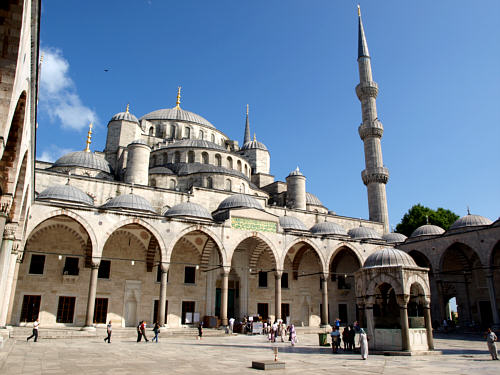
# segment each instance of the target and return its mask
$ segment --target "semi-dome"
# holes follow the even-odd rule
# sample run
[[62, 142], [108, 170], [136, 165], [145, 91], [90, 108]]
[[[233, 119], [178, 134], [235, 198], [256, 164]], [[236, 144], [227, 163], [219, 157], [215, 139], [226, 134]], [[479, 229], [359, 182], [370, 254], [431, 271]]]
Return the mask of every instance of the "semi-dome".
[[218, 206], [217, 211], [230, 209], [237, 208], [251, 208], [262, 209], [262, 207], [256, 199], [248, 195], [240, 194], [235, 194], [223, 200]]
[[210, 122], [201, 116], [192, 112], [184, 110], [179, 107], [173, 107], [175, 108], [160, 109], [149, 113], [141, 117], [141, 119], [150, 120], [170, 120], [183, 121], [195, 123], [209, 127], [215, 128]]
[[387, 233], [382, 236], [382, 239], [386, 241], [388, 243], [400, 243], [404, 242], [407, 238], [406, 236], [400, 233], [392, 232], [391, 233]]
[[311, 227], [310, 230], [313, 234], [320, 235], [347, 235], [347, 233], [345, 229], [340, 225], [332, 222], [320, 222]]
[[93, 199], [88, 195], [81, 190], [75, 187], [68, 185], [53, 185], [55, 186], [50, 186], [44, 190], [38, 195], [37, 200], [54, 200], [72, 202], [92, 206], [94, 205]]
[[307, 192], [306, 195], [306, 204], [309, 205], [323, 206], [322, 202], [320, 201], [318, 197], [311, 193]]
[[111, 199], [99, 208], [106, 209], [122, 209], [140, 211], [155, 213], [155, 211], [149, 202], [144, 198], [140, 196], [130, 193], [132, 194], [123, 194]]
[[218, 144], [206, 140], [196, 139], [185, 139], [170, 143], [163, 148], [195, 148], [214, 149], [224, 151], [228, 151], [224, 147]]
[[381, 239], [381, 237], [379, 233], [375, 230], [371, 228], [361, 226], [349, 230], [348, 233], [351, 238], [360, 240], [367, 239]]
[[385, 267], [398, 266], [402, 266], [417, 267], [417, 265], [411, 256], [403, 251], [393, 248], [388, 247], [376, 251], [367, 258], [364, 263], [363, 268]]
[[139, 124], [139, 121], [136, 116], [127, 111], [123, 112], [121, 112], [116, 114], [111, 118], [110, 122], [113, 121], [126, 121], [133, 122]]
[[296, 218], [292, 216], [280, 216], [279, 219], [280, 226], [285, 229], [303, 230], [307, 230], [307, 228], [303, 222], [297, 218]]
[[466, 227], [471, 227], [487, 225], [493, 224], [491, 220], [485, 217], [479, 215], [475, 215], [469, 214], [467, 215], [462, 217], [457, 220], [451, 225], [449, 229], [456, 229]]
[[444, 229], [438, 226], [429, 224], [426, 224], [421, 226], [414, 230], [410, 237], [411, 238], [413, 238], [423, 236], [434, 236], [443, 234], [445, 232]]
[[190, 202], [185, 202], [176, 205], [170, 208], [165, 214], [165, 216], [170, 217], [191, 217], [198, 218], [207, 219], [211, 220], [212, 218], [208, 210], [204, 207], [198, 204]]
[[111, 168], [109, 164], [103, 157], [99, 156], [92, 152], [82, 151], [75, 151], [67, 154], [61, 157], [53, 164], [51, 168], [58, 167], [78, 167], [99, 170], [107, 173], [111, 173]]

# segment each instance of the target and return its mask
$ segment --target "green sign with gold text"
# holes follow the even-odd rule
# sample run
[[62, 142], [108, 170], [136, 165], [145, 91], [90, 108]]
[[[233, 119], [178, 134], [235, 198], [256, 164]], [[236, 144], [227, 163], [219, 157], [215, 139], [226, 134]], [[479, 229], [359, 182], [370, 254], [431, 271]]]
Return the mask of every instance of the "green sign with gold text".
[[277, 226], [276, 222], [266, 221], [246, 218], [236, 217], [231, 217], [231, 226], [236, 229], [263, 232], [277, 232]]

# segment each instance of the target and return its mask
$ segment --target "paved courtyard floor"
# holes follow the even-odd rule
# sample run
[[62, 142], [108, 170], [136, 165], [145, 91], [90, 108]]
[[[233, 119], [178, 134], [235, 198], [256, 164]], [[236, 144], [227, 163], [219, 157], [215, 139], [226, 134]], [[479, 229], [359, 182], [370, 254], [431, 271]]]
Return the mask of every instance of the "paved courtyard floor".
[[[161, 339], [159, 344], [141, 342], [137, 343], [129, 339], [115, 340], [110, 344], [104, 343], [102, 339], [92, 338], [41, 340], [37, 343], [18, 340], [10, 343], [0, 351], [0, 375], [21, 374], [257, 374], [262, 372], [251, 368], [252, 360], [273, 360], [271, 345], [263, 336], [239, 336], [207, 337], [200, 341], [190, 337], [170, 337]], [[484, 341], [479, 339], [465, 339], [458, 337], [435, 338], [436, 349], [443, 351], [443, 355], [400, 357], [372, 355], [364, 362], [358, 354], [332, 354], [329, 347], [319, 347], [317, 335], [301, 335], [297, 347], [291, 347], [289, 343], [276, 343], [279, 347], [279, 359], [286, 362], [286, 369], [270, 372], [276, 374], [389, 374], [407, 375], [452, 374], [500, 374], [500, 361], [492, 361]]]

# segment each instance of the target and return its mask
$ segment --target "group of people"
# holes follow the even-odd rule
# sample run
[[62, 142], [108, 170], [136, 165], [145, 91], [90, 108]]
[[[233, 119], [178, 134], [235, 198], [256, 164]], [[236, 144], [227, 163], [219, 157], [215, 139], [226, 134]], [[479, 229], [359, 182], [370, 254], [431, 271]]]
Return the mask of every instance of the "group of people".
[[293, 324], [291, 324], [287, 327], [282, 320], [278, 320], [271, 324], [269, 319], [268, 322], [264, 322], [263, 334], [267, 334], [269, 342], [276, 342], [277, 338], [281, 338], [281, 342], [285, 342], [285, 338], [288, 333], [288, 341], [290, 341], [292, 346], [293, 346], [298, 342], [295, 328]]
[[341, 333], [340, 326], [340, 319], [337, 318], [333, 326], [330, 334], [332, 342], [332, 352], [337, 354], [341, 347], [342, 340], [344, 345], [343, 351], [354, 351], [355, 347], [355, 336], [357, 332], [359, 335], [358, 346], [359, 344], [361, 355], [363, 360], [366, 360], [368, 355], [368, 339], [366, 334], [362, 327], [361, 329], [356, 321], [353, 325], [349, 325], [344, 328]]
[[[140, 342], [144, 337], [145, 343], [149, 341], [146, 336], [146, 325], [147, 327], [146, 321], [142, 320], [143, 321], [140, 321], [137, 327], [137, 332], [138, 336], [137, 338], [137, 342]], [[152, 330], [154, 333], [154, 337], [151, 342], [155, 342], [158, 343], [158, 336], [160, 332], [160, 326], [157, 320], [154, 325]]]

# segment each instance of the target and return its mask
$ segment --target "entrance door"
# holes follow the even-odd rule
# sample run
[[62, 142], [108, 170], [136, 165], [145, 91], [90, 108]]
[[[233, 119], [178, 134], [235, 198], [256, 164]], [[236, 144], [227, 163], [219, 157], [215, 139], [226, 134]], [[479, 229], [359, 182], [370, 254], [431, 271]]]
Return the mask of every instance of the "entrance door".
[[267, 320], [269, 316], [268, 315], [268, 304], [266, 303], [258, 303], [257, 309], [258, 315], [262, 317], [262, 319]]
[[290, 317], [290, 305], [287, 303], [282, 303], [281, 306], [281, 316], [282, 320], [286, 323], [287, 321], [287, 317]]
[[493, 319], [491, 306], [490, 301], [479, 301], [480, 314], [481, 320], [481, 326], [482, 328], [486, 328], [490, 326], [493, 322]]
[[95, 301], [94, 317], [93, 319], [94, 323], [106, 323], [108, 306], [108, 299], [106, 298], [96, 298]]
[[[235, 318], [235, 298], [236, 292], [235, 294], [235, 289], [228, 289], [228, 298], [227, 317], [230, 318], [232, 317]], [[222, 315], [220, 315], [221, 301], [221, 288], [217, 288], [216, 290], [215, 311], [215, 315], [219, 317]]]
[[345, 325], [343, 324], [347, 325], [348, 323], [348, 317], [347, 308], [347, 304], [340, 304], [338, 305], [339, 309], [339, 318], [342, 324]]
[[186, 315], [187, 313], [191, 313], [191, 318], [194, 314], [195, 308], [195, 302], [193, 301], [183, 301], [182, 304], [182, 314], [181, 318], [182, 324], [186, 324]]
[[40, 304], [41, 300], [41, 296], [37, 295], [24, 295], [21, 312], [20, 322], [34, 322], [38, 318], [39, 314]]

